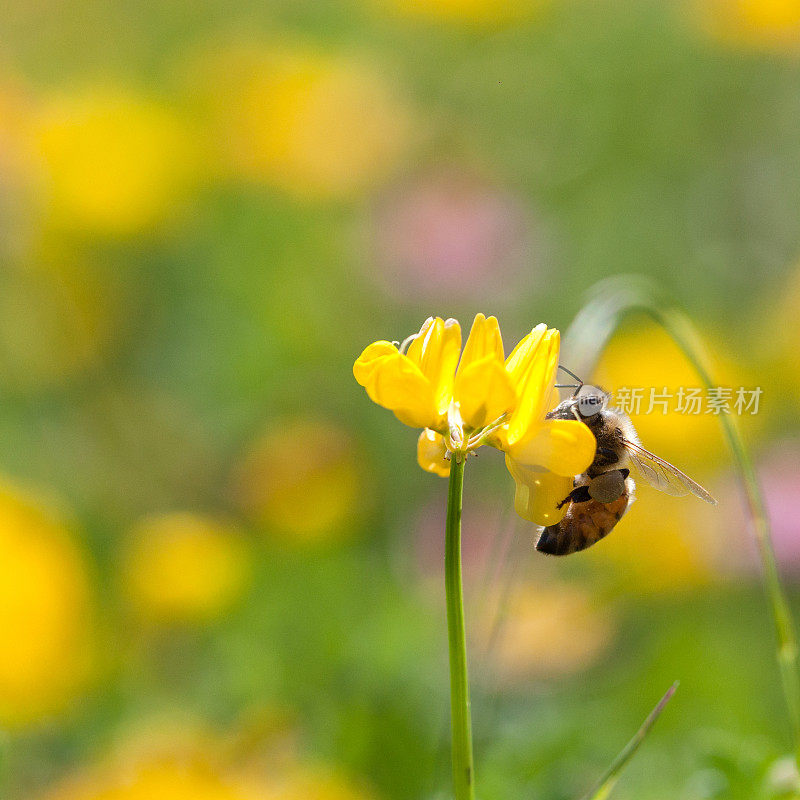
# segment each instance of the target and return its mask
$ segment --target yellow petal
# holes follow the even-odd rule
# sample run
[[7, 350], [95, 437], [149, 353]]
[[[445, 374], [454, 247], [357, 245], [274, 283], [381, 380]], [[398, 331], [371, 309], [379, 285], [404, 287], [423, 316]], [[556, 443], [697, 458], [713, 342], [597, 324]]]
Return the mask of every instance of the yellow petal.
[[437, 317], [428, 319], [423, 325], [419, 333], [407, 350], [407, 356], [430, 382], [432, 389], [434, 401], [438, 414], [445, 414], [452, 399], [453, 381], [461, 347], [461, 335], [459, 323], [453, 319], [443, 320]]
[[482, 359], [471, 363], [463, 369], [460, 367], [455, 379], [454, 396], [458, 402], [462, 418], [466, 426], [476, 429], [482, 427], [499, 418], [502, 414], [512, 411], [516, 404], [516, 393], [511, 379], [502, 362], [493, 353]]
[[400, 421], [412, 427], [440, 427], [444, 421], [437, 412], [430, 382], [413, 362], [389, 342], [380, 341], [368, 346], [354, 364], [353, 372], [356, 379], [366, 390], [373, 402], [393, 411]]
[[422, 469], [444, 477], [450, 476], [450, 461], [445, 459], [446, 447], [443, 436], [429, 429], [424, 429], [418, 440], [417, 453], [418, 462]]
[[582, 422], [575, 420], [545, 420], [537, 429], [534, 435], [515, 445], [509, 446], [508, 451], [511, 457], [518, 463], [526, 465], [537, 465], [561, 476], [573, 477], [585, 471], [593, 461], [596, 450], [596, 440], [589, 428]]
[[506, 368], [515, 382], [518, 382], [525, 372], [543, 337], [547, 327], [543, 322], [535, 327], [516, 346], [506, 361]]
[[491, 355], [498, 361], [502, 363], [504, 356], [502, 337], [497, 319], [493, 317], [486, 318], [482, 313], [478, 313], [475, 318], [464, 348], [458, 368], [457, 375], [474, 362], [481, 360]]
[[541, 468], [522, 465], [506, 454], [506, 465], [515, 481], [515, 510], [523, 518], [531, 521], [538, 525], [547, 526], [559, 522], [567, 511], [567, 504], [557, 507], [569, 494], [573, 487], [572, 478], [556, 475]]
[[[560, 334], [556, 329], [543, 329], [539, 335], [539, 325], [513, 352], [506, 365], [514, 381], [518, 398], [517, 407], [509, 422], [506, 437], [507, 444], [512, 445], [529, 436], [531, 432], [539, 427], [548, 408], [558, 365]], [[515, 355], [530, 337], [530, 341], [517, 356]]]
[[366, 388], [371, 380], [371, 376], [383, 357], [396, 354], [398, 351], [396, 346], [390, 342], [386, 341], [377, 341], [366, 347], [354, 364], [353, 369], [354, 376], [359, 384]]

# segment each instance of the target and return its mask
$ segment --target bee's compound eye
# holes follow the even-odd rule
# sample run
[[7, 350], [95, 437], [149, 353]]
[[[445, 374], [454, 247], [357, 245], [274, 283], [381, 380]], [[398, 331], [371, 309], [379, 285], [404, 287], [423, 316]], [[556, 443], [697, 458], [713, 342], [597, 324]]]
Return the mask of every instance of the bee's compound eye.
[[600, 412], [604, 409], [607, 399], [607, 394], [597, 387], [592, 385], [584, 384], [579, 390], [576, 396], [575, 400], [579, 415], [585, 419], [593, 416]]

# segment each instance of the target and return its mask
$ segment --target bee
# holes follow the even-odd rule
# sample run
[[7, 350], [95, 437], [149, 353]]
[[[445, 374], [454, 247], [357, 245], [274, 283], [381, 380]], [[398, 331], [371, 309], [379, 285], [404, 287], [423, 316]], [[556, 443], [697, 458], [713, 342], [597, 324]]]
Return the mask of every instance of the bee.
[[644, 448], [628, 415], [609, 406], [610, 395], [597, 387], [586, 385], [564, 367], [560, 367], [578, 381], [576, 392], [546, 415], [550, 419], [576, 419], [587, 425], [597, 439], [595, 458], [586, 471], [573, 479], [573, 491], [558, 504], [558, 509], [568, 504], [566, 513], [561, 521], [542, 530], [536, 543], [536, 550], [550, 555], [566, 555], [588, 548], [610, 533], [634, 501], [635, 483], [630, 470], [656, 489], [674, 496], [693, 495], [713, 505], [718, 503], [705, 489], [673, 465]]

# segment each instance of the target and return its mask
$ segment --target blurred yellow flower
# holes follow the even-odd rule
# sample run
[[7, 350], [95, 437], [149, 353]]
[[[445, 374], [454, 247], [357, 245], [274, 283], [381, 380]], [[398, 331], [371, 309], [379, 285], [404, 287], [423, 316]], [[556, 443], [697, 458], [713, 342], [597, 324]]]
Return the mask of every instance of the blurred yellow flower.
[[278, 425], [255, 442], [236, 471], [234, 487], [238, 503], [249, 517], [283, 540], [298, 543], [320, 543], [347, 538], [352, 535], [359, 515], [364, 507], [364, 475], [360, 454], [351, 436], [345, 431], [320, 421], [300, 419]]
[[6, 485], [0, 487], [0, 726], [17, 727], [32, 723], [63, 709], [85, 684], [95, 667], [95, 647], [90, 583], [87, 566], [83, 554], [62, 521], [47, 508]]
[[588, 667], [600, 657], [613, 640], [617, 628], [610, 608], [604, 607], [587, 591], [566, 583], [543, 583], [538, 581], [520, 583], [485, 605], [486, 610], [477, 623], [475, 633], [477, 647], [486, 650], [489, 659], [504, 681], [515, 683], [536, 678], [546, 678], [577, 672]]
[[437, 21], [493, 26], [513, 23], [527, 19], [549, 4], [549, 0], [379, 0], [384, 5], [388, 5], [404, 15]]
[[200, 89], [207, 96], [215, 122], [210, 133], [235, 175], [268, 183], [302, 199], [336, 199], [357, 196], [391, 174], [409, 143], [411, 128], [409, 116], [375, 63], [321, 53], [301, 45], [293, 49], [241, 48], [211, 56], [198, 68], [208, 84]]
[[91, 772], [74, 780], [66, 782], [46, 795], [46, 800], [263, 800], [264, 795], [239, 786], [236, 781], [218, 773], [210, 764], [209, 753], [205, 758], [198, 756], [192, 758], [171, 756], [156, 757], [130, 764], [124, 764], [110, 769]]
[[26, 261], [9, 265], [0, 274], [0, 370], [5, 388], [24, 391], [37, 390], [60, 384], [97, 364], [108, 351], [119, 331], [120, 296], [116, 276], [105, 274], [99, 265], [88, 262], [82, 254], [71, 251], [57, 242], [49, 241], [41, 244]]
[[698, 0], [697, 11], [705, 27], [715, 36], [725, 41], [772, 49], [789, 49], [795, 52], [800, 44], [800, 2], [796, 0]]
[[367, 791], [329, 770], [310, 767], [300, 767], [269, 779], [264, 783], [262, 800], [369, 800], [373, 795], [367, 793]]
[[162, 756], [91, 773], [66, 782], [44, 796], [46, 800], [368, 800], [371, 796], [348, 781], [328, 771], [297, 768], [268, 777], [239, 776], [235, 771], [221, 770], [213, 767], [214, 753], [203, 753], [190, 757]]
[[224, 612], [241, 596], [250, 576], [250, 566], [246, 544], [240, 533], [222, 520], [193, 513], [172, 513], [144, 520], [131, 531], [130, 546], [124, 570], [125, 589], [133, 605], [146, 617], [167, 622], [191, 622], [208, 620]]
[[[725, 457], [727, 453], [717, 414], [705, 414], [706, 408], [701, 406], [699, 413], [686, 413], [678, 409], [680, 389], [701, 387], [701, 382], [693, 368], [667, 333], [655, 326], [627, 328], [612, 339], [595, 372], [594, 382], [612, 393], [612, 406], [615, 402], [613, 396], [620, 388], [641, 389], [638, 411], [633, 400], [627, 403], [631, 418], [645, 447], [681, 468], [716, 462]], [[725, 387], [735, 389], [743, 384], [744, 370], [734, 365], [729, 359], [715, 354], [712, 377]], [[660, 395], [669, 394], [667, 414], [657, 401], [650, 410], [651, 390], [656, 401]], [[746, 415], [741, 420], [749, 424], [755, 420]], [[702, 397], [708, 395], [703, 388]], [[693, 410], [687, 405], [685, 411]]]
[[517, 484], [515, 506], [518, 514], [539, 524], [553, 524], [565, 514], [566, 506], [558, 509], [556, 504], [570, 493], [573, 477], [585, 470], [594, 458], [596, 442], [588, 427], [577, 420], [552, 420], [544, 418], [551, 404], [558, 361], [560, 333], [541, 324], [523, 338], [506, 360], [497, 319], [477, 314], [462, 354], [460, 325], [454, 319], [429, 318], [419, 331], [400, 345], [382, 340], [369, 345], [354, 363], [354, 376], [374, 402], [394, 412], [400, 421], [412, 427], [424, 428], [418, 443], [418, 462], [423, 469], [443, 476], [449, 473], [446, 461], [448, 453], [459, 459], [486, 443], [505, 451], [508, 467]]
[[61, 224], [107, 235], [130, 235], [158, 223], [170, 213], [195, 165], [194, 145], [184, 125], [169, 109], [122, 89], [91, 87], [84, 90], [57, 96], [44, 103], [34, 127], [34, 135], [48, 178], [53, 217]]
[[174, 725], [151, 719], [103, 762], [61, 782], [44, 795], [43, 800], [367, 800], [371, 796], [352, 781], [326, 766], [307, 764], [293, 749], [285, 750], [285, 742], [274, 740], [274, 732], [247, 744], [243, 753], [238, 745], [245, 744], [237, 734], [223, 736], [199, 729], [189, 721]]

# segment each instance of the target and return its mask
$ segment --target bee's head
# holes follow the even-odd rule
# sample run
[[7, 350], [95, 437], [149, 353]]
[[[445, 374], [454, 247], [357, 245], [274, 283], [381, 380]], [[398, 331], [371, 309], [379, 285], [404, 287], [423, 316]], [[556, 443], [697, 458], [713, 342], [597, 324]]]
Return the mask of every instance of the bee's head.
[[582, 384], [576, 391], [572, 399], [574, 407], [579, 417], [584, 420], [593, 417], [606, 409], [609, 399], [609, 395], [600, 388], [589, 384]]
[[601, 412], [608, 406], [610, 396], [599, 387], [585, 383], [574, 373], [563, 365], [559, 365], [558, 369], [563, 371], [576, 380], [577, 384], [556, 384], [556, 388], [574, 388], [574, 392], [570, 398], [562, 402], [551, 414], [559, 416], [567, 415], [576, 417], [581, 420], [589, 419]]

